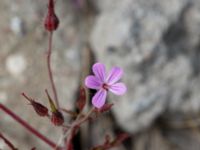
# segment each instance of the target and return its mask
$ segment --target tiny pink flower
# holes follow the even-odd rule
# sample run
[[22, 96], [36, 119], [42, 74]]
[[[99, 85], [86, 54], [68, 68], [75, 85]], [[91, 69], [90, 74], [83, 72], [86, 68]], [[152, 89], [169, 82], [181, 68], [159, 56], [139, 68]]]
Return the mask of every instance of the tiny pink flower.
[[97, 92], [92, 99], [92, 104], [97, 108], [101, 108], [105, 103], [108, 90], [117, 95], [123, 95], [126, 91], [127, 89], [124, 83], [118, 82], [121, 78], [123, 74], [123, 70], [121, 68], [117, 67], [113, 67], [109, 73], [108, 72], [108, 76], [106, 76], [106, 70], [104, 64], [99, 63], [95, 63], [92, 68], [94, 75], [90, 75], [86, 77], [85, 82], [86, 87], [97, 90]]

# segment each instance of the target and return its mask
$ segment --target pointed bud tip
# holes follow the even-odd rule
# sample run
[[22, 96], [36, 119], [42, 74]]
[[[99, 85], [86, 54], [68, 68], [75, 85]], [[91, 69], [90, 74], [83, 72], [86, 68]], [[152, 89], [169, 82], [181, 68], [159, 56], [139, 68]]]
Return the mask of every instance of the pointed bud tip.
[[44, 117], [42, 116], [47, 116], [48, 114], [48, 108], [40, 103], [35, 101], [35, 100], [30, 97], [28, 97], [23, 91], [21, 94], [24, 98], [30, 102], [30, 106], [31, 104], [33, 106], [33, 108], [38, 115]]
[[57, 109], [54, 103], [47, 90], [47, 88], [45, 91], [48, 99], [49, 101], [50, 107], [52, 112], [56, 112], [57, 110]]

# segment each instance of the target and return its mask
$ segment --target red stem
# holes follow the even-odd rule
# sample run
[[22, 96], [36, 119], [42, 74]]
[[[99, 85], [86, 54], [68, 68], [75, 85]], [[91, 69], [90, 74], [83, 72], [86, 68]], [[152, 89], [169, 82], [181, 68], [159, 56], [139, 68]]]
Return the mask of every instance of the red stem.
[[31, 103], [33, 100], [32, 98], [28, 97], [25, 93], [21, 93], [21, 95]]
[[54, 148], [56, 147], [56, 144], [40, 133], [26, 122], [10, 110], [5, 106], [4, 105], [0, 103], [0, 109], [10, 116], [11, 117], [20, 124], [24, 127], [29, 131], [40, 139], [51, 147]]
[[[72, 146], [71, 143], [72, 145], [71, 141], [76, 131], [81, 125], [83, 123], [87, 120], [89, 119], [90, 115], [94, 112], [95, 108], [93, 108], [83, 117], [85, 118], [79, 118], [80, 116], [77, 117], [77, 118], [71, 126], [69, 130], [68, 128], [68, 132], [64, 135], [66, 136], [69, 135], [67, 138], [65, 145], [67, 149], [68, 150], [70, 150], [71, 146]], [[79, 115], [81, 115], [80, 113]]]
[[0, 132], [0, 139], [1, 137], [8, 146], [8, 148], [9, 146], [11, 150], [17, 150], [17, 148], [15, 148], [13, 144]]
[[47, 61], [48, 73], [52, 89], [54, 97], [55, 102], [58, 109], [60, 108], [59, 105], [57, 93], [56, 88], [53, 77], [52, 73], [51, 64], [51, 59], [52, 45], [53, 32], [50, 32], [49, 41], [49, 46], [47, 56]]
[[77, 129], [78, 128], [74, 127], [69, 135], [69, 137], [67, 139], [65, 145], [66, 143], [66, 150], [72, 150], [73, 148], [73, 142], [72, 141]]

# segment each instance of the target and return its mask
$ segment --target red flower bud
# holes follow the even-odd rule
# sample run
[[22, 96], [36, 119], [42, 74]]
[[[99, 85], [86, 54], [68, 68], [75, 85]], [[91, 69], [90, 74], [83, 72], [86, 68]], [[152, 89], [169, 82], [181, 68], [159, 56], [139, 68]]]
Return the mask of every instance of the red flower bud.
[[54, 8], [54, 2], [53, 0], [49, 0], [48, 12], [46, 17], [45, 20], [44, 25], [46, 30], [50, 31], [50, 32], [55, 30], [57, 29], [59, 24], [59, 20], [55, 13]]
[[36, 113], [40, 116], [47, 116], [48, 114], [48, 108], [41, 104], [37, 102], [33, 101], [31, 101], [31, 105], [32, 105]]
[[64, 122], [64, 118], [61, 112], [57, 110], [58, 111], [52, 112], [51, 121], [54, 125], [59, 126], [63, 124]]
[[59, 20], [55, 13], [53, 11], [51, 14], [49, 11], [45, 19], [44, 25], [46, 30], [51, 31], [49, 32], [56, 30], [57, 29], [59, 24]]
[[47, 116], [48, 114], [48, 108], [45, 106], [37, 102], [31, 98], [26, 95], [24, 94], [26, 93], [22, 93], [22, 97], [23, 95], [30, 103], [33, 107], [36, 113], [40, 116]]

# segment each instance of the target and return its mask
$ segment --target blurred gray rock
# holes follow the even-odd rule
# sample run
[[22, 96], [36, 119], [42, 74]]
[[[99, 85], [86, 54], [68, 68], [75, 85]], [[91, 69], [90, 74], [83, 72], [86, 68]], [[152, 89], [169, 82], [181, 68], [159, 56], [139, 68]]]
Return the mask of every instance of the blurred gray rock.
[[200, 63], [200, 1], [182, 0], [169, 0], [165, 1], [155, 0], [105, 0], [99, 0], [97, 4], [99, 11], [90, 40], [98, 61], [106, 64], [109, 68], [116, 65], [122, 67], [125, 73], [123, 79], [128, 87], [128, 91], [126, 95], [121, 97], [114, 96], [110, 93], [110, 98], [115, 104], [113, 111], [117, 121], [124, 129], [133, 133], [141, 130], [147, 127], [159, 116], [165, 112], [165, 115], [174, 114], [197, 113], [200, 108], [200, 96], [199, 92], [200, 86], [200, 77], [199, 79]]

